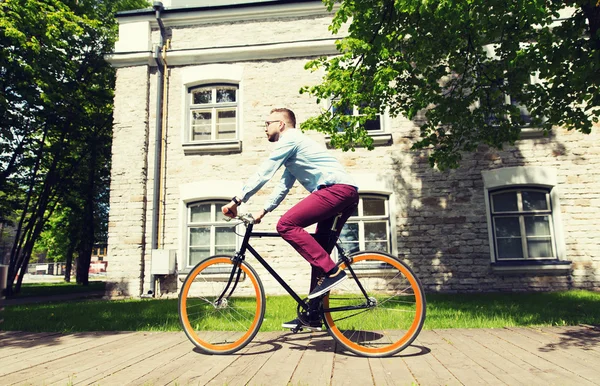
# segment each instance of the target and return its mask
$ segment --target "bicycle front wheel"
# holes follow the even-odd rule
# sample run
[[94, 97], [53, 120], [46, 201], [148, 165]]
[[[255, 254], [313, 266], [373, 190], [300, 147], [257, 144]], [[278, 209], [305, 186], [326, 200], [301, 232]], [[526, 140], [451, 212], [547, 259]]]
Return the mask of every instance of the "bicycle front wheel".
[[265, 308], [265, 298], [264, 291], [261, 281], [252, 267], [244, 261], [240, 265], [231, 282], [230, 278], [234, 266], [230, 256], [214, 256], [203, 261], [194, 267], [185, 280], [179, 298], [179, 315], [182, 326], [189, 339], [201, 350], [210, 354], [231, 354], [246, 346], [254, 337], [260, 328], [263, 319]]
[[[383, 357], [392, 355], [404, 349], [412, 343], [422, 329], [426, 313], [426, 301], [421, 284], [410, 268], [393, 256], [380, 252], [360, 252], [350, 256], [353, 262], [351, 266], [358, 279], [358, 283], [352, 276], [346, 265], [342, 265], [349, 277], [341, 284], [333, 289], [323, 300], [324, 318], [330, 333], [337, 342], [347, 349], [359, 355], [371, 357]], [[359, 281], [367, 294], [366, 298], [358, 285]]]

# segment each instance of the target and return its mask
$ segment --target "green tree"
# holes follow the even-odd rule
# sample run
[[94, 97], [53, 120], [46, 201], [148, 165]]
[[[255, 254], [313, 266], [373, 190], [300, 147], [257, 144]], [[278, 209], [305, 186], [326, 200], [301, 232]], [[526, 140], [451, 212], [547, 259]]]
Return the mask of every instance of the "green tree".
[[112, 125], [112, 106], [115, 72], [104, 59], [104, 54], [111, 52], [117, 35], [115, 11], [148, 7], [148, 2], [137, 0], [77, 0], [69, 1], [47, 0], [7, 0], [0, 3], [0, 189], [0, 218], [9, 218], [17, 212], [19, 217], [14, 221], [15, 235], [9, 261], [8, 293], [18, 292], [25, 270], [35, 244], [56, 209], [70, 214], [63, 227], [45, 229], [70, 229], [68, 247], [73, 248], [78, 260], [78, 283], [87, 284], [87, 271], [98, 224], [103, 223], [100, 213], [106, 213]]
[[[341, 55], [331, 58], [319, 58], [308, 63], [306, 69], [326, 71], [323, 82], [316, 86], [301, 89], [321, 100], [333, 100], [331, 109], [305, 122], [303, 128], [325, 132], [332, 136], [332, 144], [345, 150], [358, 146], [372, 147], [372, 141], [361, 126], [367, 120], [387, 111], [392, 116], [404, 115], [411, 120], [419, 114], [424, 123], [420, 127], [421, 137], [412, 148], [430, 150], [430, 164], [442, 169], [459, 167], [462, 151], [473, 151], [480, 143], [499, 148], [506, 143], [515, 143], [526, 120], [522, 112], [526, 109], [531, 117], [530, 124], [547, 132], [556, 125], [588, 134], [600, 116], [600, 2], [596, 0], [563, 1], [545, 0], [426, 0], [323, 0], [330, 10], [340, 2], [330, 28], [336, 34], [347, 24], [349, 32], [336, 43]], [[359, 106], [362, 116], [354, 117], [332, 112], [346, 110], [349, 106]], [[559, 12], [567, 7], [572, 9], [572, 14], [558, 22]], [[538, 76], [540, 83], [529, 84], [531, 76]], [[506, 103], [506, 96], [510, 96], [511, 103]]]

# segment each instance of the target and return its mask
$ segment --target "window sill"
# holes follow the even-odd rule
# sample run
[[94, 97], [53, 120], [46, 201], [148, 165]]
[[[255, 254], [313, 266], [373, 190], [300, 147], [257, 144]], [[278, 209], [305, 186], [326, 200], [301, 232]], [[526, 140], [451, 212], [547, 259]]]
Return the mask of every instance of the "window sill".
[[527, 127], [523, 127], [521, 130], [520, 137], [519, 139], [528, 139], [539, 138], [543, 138], [545, 137], [544, 132], [544, 130], [540, 128]]
[[222, 153], [236, 153], [241, 152], [242, 148], [242, 141], [238, 140], [228, 140], [226, 141], [210, 141], [199, 143], [185, 143], [182, 145], [185, 155], [207, 154]]
[[517, 274], [530, 273], [554, 273], [561, 274], [566, 273], [571, 269], [572, 262], [568, 261], [546, 260], [527, 261], [521, 260], [519, 261], [504, 261], [493, 263], [491, 265], [493, 271], [499, 273], [513, 273]]
[[[392, 144], [392, 134], [388, 133], [372, 133], [368, 135], [373, 139], [373, 146], [383, 146]], [[331, 138], [329, 135], [325, 136], [325, 142], [328, 148], [331, 148]]]

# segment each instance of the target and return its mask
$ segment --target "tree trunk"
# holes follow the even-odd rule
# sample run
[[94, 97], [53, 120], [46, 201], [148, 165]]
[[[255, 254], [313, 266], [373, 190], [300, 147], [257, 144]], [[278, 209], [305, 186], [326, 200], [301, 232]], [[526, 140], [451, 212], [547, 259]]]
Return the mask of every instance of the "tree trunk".
[[97, 148], [92, 146], [87, 168], [88, 174], [86, 190], [86, 194], [83, 212], [83, 223], [82, 236], [78, 248], [77, 271], [77, 283], [88, 285], [89, 279], [89, 270], [94, 242], [94, 229], [95, 187], [96, 170], [95, 168], [97, 161]]
[[73, 242], [71, 241], [68, 248], [66, 258], [66, 263], [64, 275], [64, 281], [67, 282], [71, 282], [71, 272], [73, 265], [73, 255], [75, 251], [75, 246]]

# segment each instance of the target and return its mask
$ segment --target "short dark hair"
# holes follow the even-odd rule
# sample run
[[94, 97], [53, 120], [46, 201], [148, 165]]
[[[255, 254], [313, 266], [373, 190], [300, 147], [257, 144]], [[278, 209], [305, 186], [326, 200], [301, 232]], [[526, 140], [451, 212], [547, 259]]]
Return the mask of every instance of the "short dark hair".
[[289, 109], [285, 108], [273, 108], [270, 113], [282, 113], [285, 117], [288, 122], [295, 128], [296, 126], [296, 118], [294, 112]]

